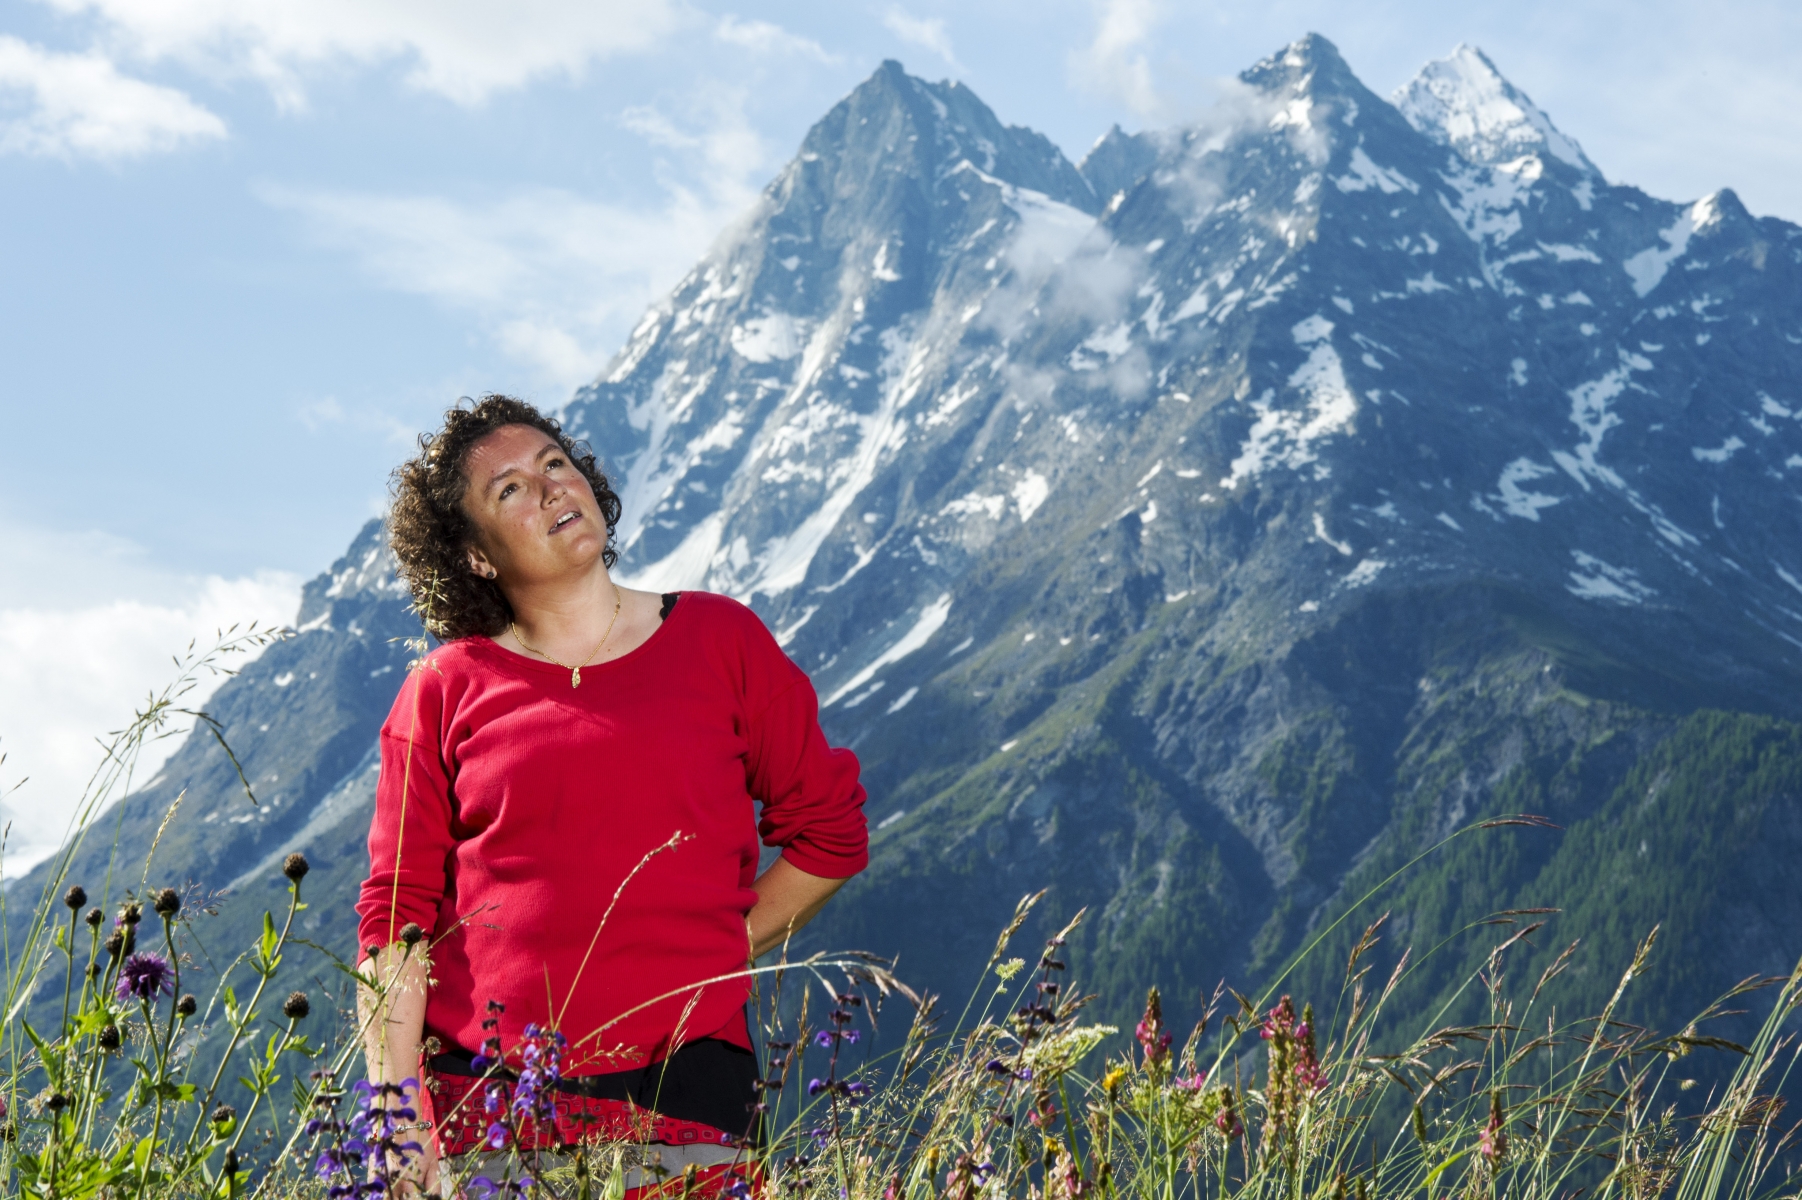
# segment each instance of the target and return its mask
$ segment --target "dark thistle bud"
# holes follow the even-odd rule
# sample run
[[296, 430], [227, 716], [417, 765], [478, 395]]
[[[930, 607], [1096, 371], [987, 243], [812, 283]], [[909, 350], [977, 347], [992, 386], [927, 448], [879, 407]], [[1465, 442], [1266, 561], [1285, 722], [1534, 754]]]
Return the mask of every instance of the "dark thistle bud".
[[311, 865], [303, 854], [296, 852], [288, 855], [283, 862], [282, 873], [290, 880], [296, 883], [300, 882], [308, 873]]
[[409, 922], [400, 930], [400, 941], [410, 948], [418, 944], [425, 936], [422, 928], [416, 923]]
[[235, 1175], [239, 1170], [238, 1158], [234, 1149], [227, 1148], [223, 1158], [222, 1167], [223, 1173], [229, 1177]]
[[141, 919], [142, 911], [140, 904], [134, 902], [126, 905], [121, 914], [121, 922], [126, 926], [136, 926]]
[[12, 1121], [8, 1120], [0, 1124], [0, 1142], [11, 1143], [15, 1141], [17, 1136], [17, 1130], [15, 1125]]
[[297, 1020], [305, 1018], [310, 1013], [310, 1003], [306, 993], [299, 991], [295, 991], [288, 996], [282, 1006], [282, 1013], [291, 1020]]
[[64, 897], [64, 903], [72, 910], [78, 910], [87, 903], [87, 894], [80, 885], [70, 886]]
[[101, 964], [97, 962], [90, 962], [86, 968], [86, 977], [90, 980], [98, 979], [101, 973]]
[[237, 1115], [235, 1109], [230, 1104], [219, 1104], [212, 1113], [212, 1120], [214, 1124], [224, 1124], [234, 1120]]
[[104, 913], [100, 908], [96, 907], [89, 910], [84, 919], [86, 924], [91, 928], [97, 929], [104, 920]]
[[181, 995], [176, 1004], [175, 1011], [179, 1016], [185, 1018], [191, 1017], [197, 1012], [197, 999], [192, 993]]
[[46, 1107], [53, 1112], [59, 1112], [70, 1104], [70, 1100], [68, 1096], [60, 1092], [53, 1092], [46, 1100]]
[[114, 959], [119, 958], [124, 946], [124, 935], [116, 931], [105, 940], [104, 946], [109, 956]]
[[101, 1049], [107, 1051], [115, 1051], [120, 1048], [122, 1040], [120, 1032], [116, 1025], [109, 1024], [103, 1027], [97, 1035], [97, 1042]]
[[179, 913], [182, 906], [181, 897], [175, 889], [166, 887], [157, 892], [154, 898], [154, 908], [157, 914], [165, 918], [173, 918]]

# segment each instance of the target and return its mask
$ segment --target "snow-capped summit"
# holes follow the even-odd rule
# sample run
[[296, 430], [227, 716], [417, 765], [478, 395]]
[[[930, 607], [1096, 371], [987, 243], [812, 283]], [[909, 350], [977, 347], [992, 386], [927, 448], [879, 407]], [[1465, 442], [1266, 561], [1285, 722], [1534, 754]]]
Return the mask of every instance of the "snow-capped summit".
[[1507, 81], [1479, 48], [1460, 43], [1448, 57], [1428, 63], [1412, 82], [1395, 92], [1391, 100], [1416, 130], [1479, 165], [1492, 165], [1511, 161], [1542, 151], [1586, 173], [1599, 174], [1574, 140], [1561, 133], [1526, 95]]

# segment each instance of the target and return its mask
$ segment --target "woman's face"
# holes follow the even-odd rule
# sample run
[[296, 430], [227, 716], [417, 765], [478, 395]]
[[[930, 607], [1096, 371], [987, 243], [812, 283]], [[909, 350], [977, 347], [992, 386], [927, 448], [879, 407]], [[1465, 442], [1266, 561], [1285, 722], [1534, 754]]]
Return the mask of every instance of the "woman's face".
[[470, 564], [475, 573], [508, 585], [547, 581], [590, 569], [606, 548], [608, 532], [591, 486], [555, 439], [531, 426], [506, 425], [488, 434], [472, 446], [463, 465], [467, 486], [462, 507], [476, 529], [475, 544], [469, 548]]

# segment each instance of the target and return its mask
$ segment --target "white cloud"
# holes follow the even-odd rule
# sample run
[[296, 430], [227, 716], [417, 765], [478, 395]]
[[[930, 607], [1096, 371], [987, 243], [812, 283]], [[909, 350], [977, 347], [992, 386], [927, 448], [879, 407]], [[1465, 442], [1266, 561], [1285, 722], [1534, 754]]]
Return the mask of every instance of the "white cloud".
[[1070, 63], [1075, 80], [1086, 89], [1123, 102], [1142, 118], [1153, 119], [1164, 117], [1164, 104], [1158, 92], [1144, 47], [1161, 15], [1158, 0], [1103, 0], [1093, 39], [1088, 45], [1072, 53]]
[[[156, 568], [131, 544], [99, 534], [61, 535], [0, 525], [0, 544], [13, 584], [0, 587], [0, 751], [7, 755], [0, 771], [0, 822], [12, 822], [4, 870], [13, 877], [55, 849], [102, 754], [95, 740], [126, 725], [149, 693], [169, 683], [176, 673], [170, 657], [195, 640], [205, 647], [220, 628], [253, 620], [279, 626], [292, 620], [298, 603], [300, 579], [281, 572], [263, 572], [241, 579], [197, 578]], [[136, 779], [147, 781], [182, 740], [174, 736], [146, 745]], [[199, 708], [223, 678], [209, 675], [182, 702]]]
[[964, 69], [957, 59], [943, 19], [915, 17], [898, 7], [891, 6], [885, 13], [883, 19], [884, 26], [901, 40], [928, 50], [960, 72]]
[[817, 41], [796, 35], [771, 22], [726, 15], [719, 20], [714, 31], [715, 37], [721, 41], [740, 46], [757, 54], [768, 55], [786, 54], [808, 57], [824, 63], [837, 63], [841, 61], [840, 56], [830, 53]]
[[523, 190], [494, 201], [476, 202], [431, 195], [389, 195], [263, 186], [258, 192], [267, 203], [298, 214], [321, 243], [348, 253], [380, 284], [474, 314], [505, 353], [534, 370], [546, 390], [567, 390], [589, 381], [615, 351], [644, 308], [672, 286], [759, 194], [751, 181], [768, 168], [769, 151], [745, 114], [745, 96], [733, 89], [715, 88], [693, 97], [681, 121], [649, 106], [628, 109], [620, 121], [676, 160], [657, 166], [664, 193], [660, 201], [632, 206], [595, 202], [558, 189]]
[[98, 21], [110, 46], [149, 60], [174, 59], [221, 74], [253, 77], [265, 83], [285, 107], [299, 107], [306, 101], [301, 79], [306, 72], [342, 62], [370, 64], [398, 61], [409, 63], [406, 80], [412, 86], [469, 106], [542, 77], [578, 78], [591, 63], [616, 55], [648, 50], [681, 27], [684, 12], [674, 0], [618, 0], [577, 3], [554, 0], [320, 0], [44, 0], [64, 13], [90, 16]]
[[0, 113], [0, 152], [71, 158], [120, 159], [171, 150], [193, 141], [225, 137], [225, 122], [181, 92], [122, 75], [108, 59], [97, 54], [66, 54], [49, 51], [0, 33], [0, 96], [23, 97], [23, 105], [8, 104]]

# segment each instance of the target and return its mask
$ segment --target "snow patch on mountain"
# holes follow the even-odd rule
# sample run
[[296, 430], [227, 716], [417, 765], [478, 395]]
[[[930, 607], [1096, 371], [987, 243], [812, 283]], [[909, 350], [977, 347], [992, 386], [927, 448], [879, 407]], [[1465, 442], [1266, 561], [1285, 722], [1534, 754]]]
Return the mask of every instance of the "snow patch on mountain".
[[1572, 555], [1578, 568], [1569, 572], [1570, 583], [1566, 585], [1569, 592], [1583, 599], [1612, 601], [1620, 603], [1639, 605], [1656, 594], [1655, 590], [1643, 584], [1632, 569], [1613, 566], [1581, 550], [1572, 550]]
[[1503, 78], [1481, 49], [1462, 43], [1445, 58], [1428, 63], [1415, 79], [1392, 95], [1392, 102], [1416, 130], [1475, 164], [1493, 165], [1544, 152], [1586, 173], [1596, 173], [1576, 142], [1562, 134], [1528, 97]]
[[[1332, 435], [1350, 431], [1357, 412], [1357, 401], [1346, 382], [1342, 362], [1329, 338], [1335, 324], [1318, 314], [1297, 323], [1290, 332], [1297, 346], [1308, 349], [1308, 357], [1287, 380], [1288, 388], [1301, 394], [1306, 406], [1300, 410], [1276, 408], [1274, 390], [1268, 390], [1251, 404], [1256, 417], [1220, 486], [1230, 491], [1276, 464], [1295, 470], [1319, 460], [1315, 444]], [[1316, 465], [1314, 478], [1324, 478], [1329, 472], [1325, 465]]]
[[830, 707], [846, 695], [868, 683], [882, 668], [897, 662], [925, 646], [947, 621], [952, 604], [952, 595], [945, 593], [923, 608], [912, 627], [900, 638], [833, 692], [822, 703], [821, 708]]
[[1624, 261], [1623, 267], [1632, 281], [1635, 293], [1642, 298], [1648, 295], [1663, 279], [1672, 263], [1686, 254], [1691, 236], [1721, 219], [1717, 194], [1705, 197], [1684, 209], [1673, 224], [1659, 233], [1661, 242], [1635, 254]]
[[1348, 193], [1360, 192], [1374, 187], [1387, 195], [1405, 191], [1418, 194], [1419, 185], [1399, 171], [1376, 164], [1360, 145], [1353, 148], [1348, 174], [1335, 178], [1334, 182], [1340, 191]]

